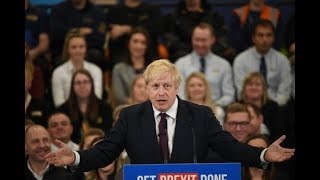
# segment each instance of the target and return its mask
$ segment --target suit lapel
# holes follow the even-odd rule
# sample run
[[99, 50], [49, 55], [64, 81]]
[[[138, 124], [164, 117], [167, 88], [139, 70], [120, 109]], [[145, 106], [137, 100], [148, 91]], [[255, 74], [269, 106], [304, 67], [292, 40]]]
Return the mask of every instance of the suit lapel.
[[177, 110], [176, 124], [174, 138], [173, 143], [173, 147], [170, 160], [172, 162], [176, 162], [176, 159], [180, 151], [180, 153], [187, 150], [183, 148], [185, 147], [185, 143], [189, 143], [190, 142], [186, 141], [186, 135], [192, 133], [191, 130], [190, 125], [191, 127], [192, 118], [191, 114], [188, 112], [187, 108], [179, 98], [178, 111]]
[[154, 155], [153, 157], [159, 161], [160, 162], [161, 162], [160, 147], [157, 137], [156, 132], [155, 126], [156, 128], [154, 114], [151, 103], [147, 103], [145, 108], [146, 110], [141, 119], [142, 119], [140, 126], [143, 132], [143, 136], [146, 141], [144, 142], [149, 146], [149, 142], [151, 146], [149, 147], [147, 148], [151, 148], [150, 150], [152, 151]]

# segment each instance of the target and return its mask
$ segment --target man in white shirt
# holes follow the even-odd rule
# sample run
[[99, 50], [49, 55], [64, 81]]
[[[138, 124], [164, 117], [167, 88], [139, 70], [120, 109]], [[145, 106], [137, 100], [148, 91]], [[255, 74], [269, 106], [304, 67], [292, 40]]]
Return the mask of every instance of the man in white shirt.
[[284, 106], [288, 101], [290, 97], [291, 91], [291, 86], [292, 80], [291, 69], [289, 64], [289, 60], [282, 54], [278, 51], [272, 48], [273, 43], [275, 38], [275, 30], [272, 23], [268, 20], [260, 20], [257, 24], [253, 33], [252, 38], [254, 45], [253, 47], [249, 48], [241, 53], [235, 58], [233, 66], [234, 76], [234, 83], [236, 87], [237, 91], [237, 96], [240, 100], [240, 95], [242, 88], [243, 82], [245, 78], [249, 73], [257, 71], [265, 74], [265, 78], [268, 86], [268, 94], [271, 99], [277, 102], [280, 106]]
[[195, 72], [202, 72], [205, 76], [209, 84], [211, 91], [211, 97], [214, 102], [220, 106], [225, 107], [234, 101], [235, 90], [233, 85], [232, 70], [231, 66], [227, 60], [215, 54], [211, 51], [211, 47], [215, 44], [216, 39], [213, 27], [209, 24], [205, 23], [201, 23], [195, 27], [192, 34], [192, 39], [191, 37], [193, 51], [189, 54], [178, 59], [175, 63], [182, 75], [183, 80], [180, 88], [179, 95], [184, 99], [184, 84], [189, 75]]

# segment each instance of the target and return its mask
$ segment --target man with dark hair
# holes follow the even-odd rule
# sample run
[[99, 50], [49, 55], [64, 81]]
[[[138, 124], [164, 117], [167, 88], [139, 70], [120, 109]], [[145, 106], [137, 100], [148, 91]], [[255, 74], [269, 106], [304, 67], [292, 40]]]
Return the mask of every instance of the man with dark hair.
[[253, 32], [252, 39], [254, 45], [248, 49], [242, 52], [235, 58], [233, 66], [234, 76], [234, 83], [237, 90], [237, 96], [240, 100], [240, 95], [242, 88], [243, 81], [248, 74], [252, 72], [257, 71], [261, 73], [264, 77], [267, 83], [268, 90], [268, 94], [271, 99], [277, 102], [280, 106], [284, 106], [288, 101], [290, 97], [291, 93], [291, 85], [292, 81], [291, 68], [289, 64], [289, 61], [286, 56], [285, 56], [278, 51], [272, 48], [274, 42], [275, 36], [275, 30], [273, 25], [271, 21], [267, 20], [260, 20], [256, 25]]
[[280, 49], [281, 38], [283, 29], [282, 19], [280, 15], [280, 10], [271, 6], [267, 5], [264, 0], [250, 0], [247, 4], [233, 10], [233, 13], [231, 19], [231, 25], [230, 29], [232, 29], [230, 36], [232, 47], [236, 49], [237, 53], [243, 51], [252, 46], [252, 41], [251, 37], [257, 22], [262, 19], [268, 20], [272, 23], [276, 30], [275, 37], [276, 39], [274, 45], [276, 49]]

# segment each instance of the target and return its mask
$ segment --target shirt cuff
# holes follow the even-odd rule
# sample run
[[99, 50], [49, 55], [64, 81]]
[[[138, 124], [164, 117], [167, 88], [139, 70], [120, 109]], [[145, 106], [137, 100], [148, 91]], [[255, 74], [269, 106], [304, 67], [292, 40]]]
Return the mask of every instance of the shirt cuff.
[[79, 165], [80, 161], [80, 156], [78, 152], [77, 151], [73, 151], [73, 152], [75, 155], [75, 160], [73, 164], [71, 165], [74, 166], [75, 166]]
[[266, 148], [261, 152], [260, 156], [260, 160], [264, 163], [268, 163], [264, 158], [264, 156], [268, 148]]
[[267, 169], [268, 167], [268, 163], [264, 158], [264, 156], [268, 148], [267, 148], [265, 149], [261, 152], [261, 153], [260, 157], [262, 169]]

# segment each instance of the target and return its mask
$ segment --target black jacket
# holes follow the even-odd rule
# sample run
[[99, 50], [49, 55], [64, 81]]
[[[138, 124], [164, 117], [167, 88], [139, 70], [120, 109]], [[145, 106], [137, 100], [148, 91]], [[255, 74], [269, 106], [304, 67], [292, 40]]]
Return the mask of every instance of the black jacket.
[[[182, 100], [178, 97], [178, 106], [174, 139], [174, 143], [169, 163], [192, 163], [195, 153], [198, 163], [205, 162], [208, 152], [208, 147], [217, 152], [225, 160], [233, 162], [240, 162], [244, 165], [260, 167], [260, 155], [263, 149], [249, 146], [241, 143], [234, 139], [230, 133], [223, 131], [218, 121], [209, 107], [198, 105]], [[101, 167], [112, 162], [125, 148], [132, 164], [155, 164], [163, 162], [160, 152], [160, 146], [157, 139], [154, 115], [151, 102], [146, 100], [146, 102], [124, 108], [121, 112], [118, 120], [113, 129], [109, 132], [109, 136], [104, 140], [96, 144], [95, 148], [85, 151], [80, 151], [80, 163], [77, 169], [84, 170], [89, 170]], [[193, 133], [195, 135], [196, 153], [194, 150]], [[192, 127], [194, 131], [192, 134]]]

